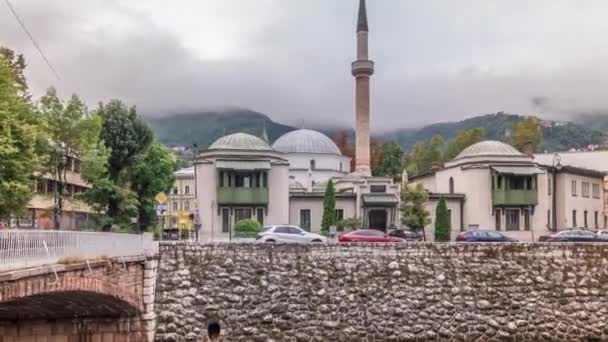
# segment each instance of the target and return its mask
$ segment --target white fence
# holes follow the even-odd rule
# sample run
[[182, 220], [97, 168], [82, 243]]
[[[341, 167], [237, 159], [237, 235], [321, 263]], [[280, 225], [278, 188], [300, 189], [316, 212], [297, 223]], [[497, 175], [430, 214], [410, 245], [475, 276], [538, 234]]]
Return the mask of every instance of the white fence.
[[152, 234], [145, 234], [141, 235], [92, 232], [64, 231], [11, 230], [0, 231], [0, 272], [46, 265], [56, 263], [64, 258], [94, 259], [104, 257], [122, 257], [152, 255], [158, 253], [158, 244], [153, 239]]

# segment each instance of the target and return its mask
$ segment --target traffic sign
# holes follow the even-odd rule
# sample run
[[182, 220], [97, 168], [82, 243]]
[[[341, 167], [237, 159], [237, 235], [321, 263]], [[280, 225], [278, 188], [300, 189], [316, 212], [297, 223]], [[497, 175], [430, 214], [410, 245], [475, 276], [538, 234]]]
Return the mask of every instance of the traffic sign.
[[165, 203], [168, 199], [167, 195], [163, 192], [159, 192], [155, 197], [156, 202], [160, 204], [161, 204]]

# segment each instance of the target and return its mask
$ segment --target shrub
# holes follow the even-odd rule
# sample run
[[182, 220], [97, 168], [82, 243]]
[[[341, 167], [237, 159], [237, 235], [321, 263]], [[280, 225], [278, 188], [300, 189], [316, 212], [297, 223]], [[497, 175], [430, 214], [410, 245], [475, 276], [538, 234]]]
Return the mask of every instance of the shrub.
[[246, 219], [240, 221], [236, 223], [235, 228], [235, 237], [240, 238], [255, 238], [262, 228], [260, 223], [254, 219]]
[[450, 219], [448, 210], [445, 198], [442, 196], [436, 208], [435, 233], [435, 241], [439, 242], [443, 242], [450, 241], [450, 237], [451, 233], [450, 228]]
[[337, 227], [338, 231], [344, 231], [345, 229], [352, 230], [360, 229], [363, 225], [361, 220], [357, 218], [347, 218], [337, 223]]

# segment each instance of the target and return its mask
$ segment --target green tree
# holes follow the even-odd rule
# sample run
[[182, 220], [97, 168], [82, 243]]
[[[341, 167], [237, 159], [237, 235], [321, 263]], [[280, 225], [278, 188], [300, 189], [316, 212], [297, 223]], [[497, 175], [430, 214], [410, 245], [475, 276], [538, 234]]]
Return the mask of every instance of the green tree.
[[446, 201], [444, 197], [442, 196], [439, 201], [436, 208], [435, 229], [435, 241], [441, 242], [445, 242], [450, 241], [451, 237], [450, 224], [450, 219]]
[[442, 161], [443, 157], [442, 151], [445, 141], [443, 137], [439, 135], [436, 135], [428, 141], [427, 141], [416, 144], [406, 159], [406, 169], [409, 175], [414, 176], [425, 174], [431, 171], [433, 163]]
[[451, 160], [457, 156], [461, 152], [468, 147], [483, 140], [485, 135], [485, 129], [480, 127], [467, 130], [463, 130], [459, 131], [455, 138], [450, 141], [447, 147], [443, 157], [444, 160], [447, 161]]
[[324, 209], [322, 219], [321, 230], [328, 233], [330, 226], [337, 224], [336, 223], [336, 215], [335, 211], [336, 197], [333, 181], [330, 179], [327, 184], [324, 197], [323, 206]]
[[[130, 167], [134, 165], [136, 159], [146, 152], [153, 140], [153, 134], [151, 130], [143, 120], [138, 116], [134, 107], [128, 109], [123, 103], [118, 100], [112, 100], [106, 105], [101, 104], [98, 110], [98, 112], [102, 119], [100, 138], [104, 143], [109, 152], [107, 163], [107, 171], [109, 180], [113, 182], [116, 186], [127, 188], [129, 181], [129, 173]], [[107, 211], [108, 216], [113, 217], [124, 217], [121, 207], [124, 209], [126, 203], [121, 203], [120, 198], [126, 199], [121, 196], [116, 197], [112, 196], [109, 200]]]
[[255, 219], [246, 219], [240, 221], [236, 223], [235, 228], [235, 238], [255, 238], [262, 228], [260, 223]]
[[421, 230], [426, 241], [426, 237], [424, 233], [426, 226], [431, 223], [430, 213], [426, 210], [425, 205], [428, 199], [428, 194], [421, 184], [417, 184], [416, 186], [404, 185], [401, 192], [401, 203], [400, 207], [401, 215], [401, 222], [412, 230], [417, 231]]
[[541, 145], [543, 138], [543, 129], [542, 122], [538, 117], [530, 116], [520, 121], [515, 124], [514, 125], [511, 132], [511, 144], [516, 148], [521, 151], [523, 151], [525, 146], [530, 143], [534, 149], [535, 149]]
[[154, 197], [160, 192], [169, 192], [173, 185], [175, 180], [174, 173], [177, 169], [178, 162], [176, 157], [168, 148], [156, 141], [154, 141], [144, 156], [136, 161], [131, 171], [132, 177], [131, 181], [133, 191], [137, 194], [138, 204], [138, 221], [140, 233], [145, 231], [155, 223], [156, 218], [156, 214], [154, 206]]
[[392, 177], [396, 177], [400, 176], [403, 168], [403, 157], [404, 153], [399, 144], [393, 141], [389, 141], [382, 144], [381, 151], [382, 149], [381, 155], [382, 157], [377, 167], [373, 172], [375, 176]]
[[37, 153], [40, 141], [44, 141], [44, 136], [39, 119], [34, 113], [32, 105], [21, 93], [23, 89], [19, 87], [19, 82], [15, 78], [15, 74], [11, 67], [11, 62], [0, 53], [0, 219], [5, 219], [14, 214], [21, 214], [25, 208], [32, 195], [32, 174], [37, 171], [40, 160]]
[[71, 162], [73, 158], [79, 158], [96, 143], [99, 134], [101, 122], [99, 116], [90, 114], [85, 105], [75, 94], [65, 103], [58, 97], [55, 88], [49, 88], [45, 96], [41, 98], [38, 108], [39, 113], [44, 121], [49, 143], [47, 147], [48, 162], [45, 168], [47, 174], [55, 181], [54, 194], [54, 220], [56, 229], [60, 228], [60, 218], [62, 214], [64, 205], [64, 198], [67, 194], [65, 188], [68, 173], [72, 168]]
[[25, 59], [22, 54], [17, 54], [12, 50], [8, 48], [0, 46], [0, 58], [3, 58], [10, 71], [11, 75], [12, 82], [17, 96], [29, 101], [30, 95], [29, 95], [27, 82], [24, 73], [26, 67], [26, 63]]

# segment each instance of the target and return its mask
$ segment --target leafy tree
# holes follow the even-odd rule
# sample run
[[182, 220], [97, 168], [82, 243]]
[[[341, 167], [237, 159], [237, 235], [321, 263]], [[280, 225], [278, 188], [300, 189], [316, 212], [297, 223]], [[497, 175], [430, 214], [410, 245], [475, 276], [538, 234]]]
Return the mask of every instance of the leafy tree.
[[12, 67], [12, 61], [0, 54], [0, 219], [7, 218], [14, 214], [20, 214], [25, 208], [32, 195], [32, 174], [36, 171], [39, 164], [38, 149], [40, 141], [44, 140], [44, 136], [39, 119], [33, 112], [33, 108], [27, 99], [22, 96], [22, 92], [28, 89], [21, 87]]
[[441, 162], [443, 158], [442, 152], [444, 144], [444, 140], [442, 136], [436, 135], [430, 140], [425, 142], [417, 143], [406, 159], [406, 169], [409, 175], [414, 176], [421, 175], [430, 172], [434, 162]]
[[39, 110], [44, 121], [49, 141], [47, 148], [48, 162], [45, 168], [48, 174], [55, 182], [55, 201], [54, 220], [56, 229], [60, 228], [60, 219], [63, 209], [64, 197], [66, 193], [67, 174], [71, 169], [71, 158], [82, 156], [97, 141], [101, 122], [98, 115], [90, 115], [85, 104], [74, 94], [66, 104], [58, 97], [55, 88], [49, 88], [45, 96], [40, 99]]
[[397, 143], [393, 141], [387, 141], [382, 146], [382, 158], [377, 168], [373, 172], [375, 176], [397, 177], [400, 176], [403, 168], [403, 151]]
[[325, 232], [329, 231], [329, 227], [336, 224], [336, 215], [335, 211], [336, 197], [333, 181], [330, 179], [327, 184], [324, 197], [323, 206], [323, 215], [322, 219], [321, 230]]
[[352, 230], [360, 229], [363, 225], [362, 221], [358, 218], [348, 218], [336, 223], [338, 231], [342, 231], [346, 228]]
[[16, 91], [17, 96], [29, 101], [30, 96], [28, 91], [28, 87], [26, 79], [24, 75], [24, 71], [26, 67], [25, 59], [22, 54], [17, 54], [12, 50], [8, 48], [0, 46], [0, 58], [3, 58], [10, 71], [13, 85]]
[[543, 138], [543, 131], [542, 122], [538, 117], [530, 116], [516, 123], [513, 127], [511, 134], [511, 144], [519, 150], [522, 151], [526, 144], [531, 144], [535, 149], [539, 147], [542, 142]]
[[235, 225], [235, 237], [240, 238], [255, 238], [262, 228], [260, 223], [255, 219], [247, 219], [239, 221]]
[[[114, 185], [122, 187], [128, 185], [129, 180], [128, 175], [129, 168], [135, 163], [137, 158], [146, 152], [153, 140], [153, 133], [137, 114], [134, 107], [128, 108], [121, 102], [117, 100], [112, 100], [106, 105], [101, 104], [98, 110], [98, 112], [102, 119], [100, 138], [104, 143], [109, 152], [107, 163], [107, 171], [109, 179]], [[121, 209], [126, 204], [119, 201], [120, 197], [111, 196], [108, 203], [107, 214], [111, 217], [118, 217], [122, 216]]]
[[428, 199], [428, 194], [421, 184], [417, 184], [416, 186], [404, 185], [401, 192], [401, 203], [400, 207], [402, 224], [407, 226], [414, 231], [422, 230], [425, 240], [424, 230], [427, 225], [431, 223], [430, 213], [426, 210], [425, 205]]
[[155, 140], [152, 144], [145, 155], [137, 160], [132, 170], [132, 189], [137, 194], [138, 204], [138, 221], [140, 233], [151, 227], [154, 223], [156, 218], [156, 214], [154, 206], [154, 197], [160, 192], [168, 192], [172, 187], [175, 179], [174, 173], [177, 169], [177, 159], [171, 151]]
[[445, 198], [442, 196], [439, 201], [436, 208], [435, 229], [435, 241], [442, 242], [450, 241], [451, 237], [449, 217], [449, 214]]
[[485, 131], [482, 127], [467, 130], [463, 130], [459, 131], [455, 138], [450, 141], [447, 147], [443, 157], [444, 160], [447, 161], [451, 160], [457, 156], [461, 152], [468, 147], [483, 140], [484, 139]]

